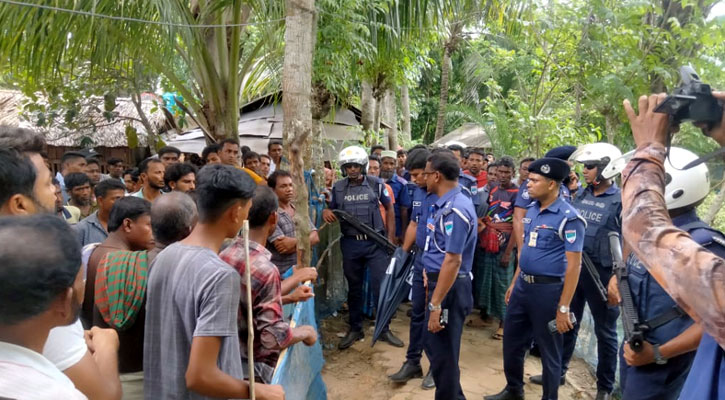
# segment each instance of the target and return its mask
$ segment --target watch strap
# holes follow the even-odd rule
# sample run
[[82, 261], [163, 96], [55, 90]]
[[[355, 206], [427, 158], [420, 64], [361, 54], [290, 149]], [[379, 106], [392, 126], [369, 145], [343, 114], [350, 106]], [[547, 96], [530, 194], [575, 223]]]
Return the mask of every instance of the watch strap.
[[655, 362], [655, 364], [659, 365], [663, 365], [667, 363], [667, 359], [663, 357], [660, 351], [660, 347], [657, 343], [653, 345], [653, 350]]

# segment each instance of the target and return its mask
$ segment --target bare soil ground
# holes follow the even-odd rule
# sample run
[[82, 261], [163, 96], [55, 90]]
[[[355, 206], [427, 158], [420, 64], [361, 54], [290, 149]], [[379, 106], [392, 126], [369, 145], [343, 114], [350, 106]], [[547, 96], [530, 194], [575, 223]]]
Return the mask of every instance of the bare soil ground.
[[[406, 348], [395, 348], [384, 342], [377, 342], [374, 348], [370, 347], [374, 324], [370, 321], [366, 322], [365, 339], [344, 351], [337, 350], [337, 343], [347, 328], [347, 313], [322, 321], [321, 328], [323, 332], [326, 364], [323, 370], [323, 377], [328, 389], [328, 399], [333, 400], [422, 400], [434, 398], [434, 390], [426, 391], [421, 388], [422, 379], [415, 379], [402, 386], [388, 381], [387, 376], [396, 372], [404, 362]], [[495, 326], [483, 328], [464, 327], [460, 360], [461, 382], [467, 399], [482, 399], [482, 395], [497, 394], [505, 385], [502, 356], [502, 342], [491, 338]], [[593, 399], [596, 394], [595, 380], [582, 360], [576, 359], [571, 362], [566, 385], [561, 387], [559, 393], [559, 399]], [[409, 318], [405, 317], [409, 305], [403, 304], [391, 324], [391, 330], [408, 345]], [[532, 375], [541, 374], [541, 364], [538, 358], [528, 357], [525, 364], [525, 382]], [[533, 399], [541, 396], [541, 387], [527, 383], [525, 389], [527, 398]], [[427, 359], [423, 357], [424, 373], [428, 370]]]

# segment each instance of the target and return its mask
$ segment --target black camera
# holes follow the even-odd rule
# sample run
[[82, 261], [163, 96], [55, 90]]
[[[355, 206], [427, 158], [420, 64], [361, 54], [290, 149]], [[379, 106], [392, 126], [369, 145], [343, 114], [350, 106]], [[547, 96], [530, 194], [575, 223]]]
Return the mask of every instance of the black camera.
[[655, 109], [655, 112], [667, 114], [671, 116], [671, 123], [676, 126], [683, 122], [692, 121], [697, 125], [706, 124], [709, 130], [719, 125], [723, 114], [723, 104], [713, 96], [710, 85], [703, 83], [692, 67], [688, 66], [680, 67], [681, 84], [672, 94], [668, 95], [664, 101]]

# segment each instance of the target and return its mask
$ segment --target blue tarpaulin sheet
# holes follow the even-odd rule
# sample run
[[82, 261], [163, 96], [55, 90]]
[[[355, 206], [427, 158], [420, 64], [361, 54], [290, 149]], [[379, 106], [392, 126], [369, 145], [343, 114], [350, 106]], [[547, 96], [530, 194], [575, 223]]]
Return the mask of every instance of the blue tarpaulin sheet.
[[[324, 362], [321, 345], [319, 341], [312, 346], [307, 346], [301, 342], [290, 347], [278, 364], [273, 377], [272, 384], [282, 385], [285, 390], [286, 400], [322, 400], [327, 399], [327, 391], [321, 373]], [[292, 313], [291, 321], [296, 321], [296, 326], [311, 325], [317, 330], [317, 324], [315, 320], [315, 310], [314, 297], [304, 302], [300, 302], [285, 306], [285, 315]]]

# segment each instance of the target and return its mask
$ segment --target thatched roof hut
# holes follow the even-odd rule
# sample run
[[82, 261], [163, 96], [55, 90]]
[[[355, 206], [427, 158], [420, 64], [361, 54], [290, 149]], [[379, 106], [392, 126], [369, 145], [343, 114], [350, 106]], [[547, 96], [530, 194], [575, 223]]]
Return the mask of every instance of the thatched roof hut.
[[[56, 117], [51, 124], [39, 126], [37, 113], [28, 113], [22, 107], [31, 100], [18, 91], [10, 90], [0, 90], [0, 124], [14, 126], [23, 126], [44, 132], [49, 145], [53, 146], [74, 147], [128, 147], [126, 131], [127, 126], [132, 126], [137, 132], [139, 146], [147, 146], [147, 134], [135, 106], [130, 98], [117, 98], [115, 108], [110, 113], [104, 113], [104, 97], [94, 96], [83, 100], [78, 116], [74, 117], [72, 127], [66, 124], [62, 116]], [[163, 103], [160, 97], [150, 93], [144, 93], [142, 97], [141, 107], [147, 118], [157, 133], [172, 129], [173, 122], [169, 123], [162, 109]], [[47, 104], [46, 100], [41, 99], [38, 103]]]

